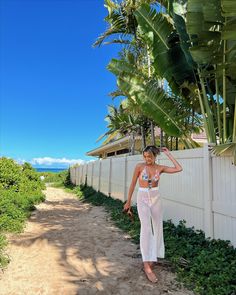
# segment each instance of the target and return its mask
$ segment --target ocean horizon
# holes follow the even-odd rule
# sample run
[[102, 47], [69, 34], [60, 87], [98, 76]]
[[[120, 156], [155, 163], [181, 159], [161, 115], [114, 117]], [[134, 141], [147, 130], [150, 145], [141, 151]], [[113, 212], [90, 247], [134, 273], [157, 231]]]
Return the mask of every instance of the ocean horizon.
[[42, 168], [33, 168], [36, 169], [37, 172], [49, 172], [58, 173], [68, 169], [69, 168], [44, 168], [40, 167]]

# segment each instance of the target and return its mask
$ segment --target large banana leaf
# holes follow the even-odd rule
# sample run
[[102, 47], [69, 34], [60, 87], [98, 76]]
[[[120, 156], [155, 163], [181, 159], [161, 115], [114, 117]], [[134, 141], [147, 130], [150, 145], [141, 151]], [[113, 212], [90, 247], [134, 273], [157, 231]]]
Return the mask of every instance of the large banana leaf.
[[235, 0], [221, 0], [221, 5], [223, 13], [221, 14], [225, 17], [235, 17], [236, 15], [236, 9]]
[[[213, 136], [217, 129], [220, 136], [219, 140], [225, 144], [213, 147], [213, 150], [217, 155], [224, 154], [227, 150], [234, 158], [234, 163], [236, 163], [236, 157], [235, 138], [234, 134], [236, 129], [235, 110], [236, 86], [236, 4], [234, 0], [188, 0], [187, 13], [187, 30], [190, 36], [192, 43], [190, 50], [193, 58], [198, 65], [198, 71], [201, 84], [201, 88], [200, 101], [202, 98], [202, 111], [205, 121], [205, 129], [209, 135], [208, 140], [217, 144], [218, 142]], [[217, 98], [217, 120], [214, 111], [214, 101], [209, 99], [209, 95], [213, 95], [216, 92]], [[215, 87], [210, 86], [209, 82], [214, 75]], [[219, 103], [219, 96], [223, 102], [221, 107]]]
[[227, 155], [231, 155], [233, 158], [233, 164], [236, 165], [236, 142], [231, 142], [229, 143], [223, 144], [213, 147], [212, 152], [217, 156], [223, 155], [221, 156]]
[[[192, 43], [190, 50], [193, 58], [198, 65], [208, 65], [210, 64], [222, 67], [222, 63], [226, 70], [226, 74], [230, 81], [235, 80], [236, 74], [236, 69], [235, 65], [236, 61], [236, 24], [235, 1], [227, 0], [188, 0], [187, 13], [187, 31], [191, 37]], [[227, 47], [224, 51], [222, 40], [227, 40]], [[230, 94], [229, 100], [235, 101]], [[223, 62], [223, 55], [225, 55], [225, 62]], [[221, 12], [223, 8], [223, 14]], [[229, 16], [234, 16], [233, 18]]]
[[187, 31], [190, 36], [193, 45], [190, 50], [193, 58], [198, 64], [215, 63], [215, 60], [219, 59], [221, 43], [221, 36], [220, 29], [222, 26], [224, 20], [220, 12], [220, 0], [213, 0], [209, 1], [203, 0], [189, 0], [187, 7]]
[[154, 59], [154, 66], [158, 76], [167, 80], [172, 90], [176, 95], [180, 95], [180, 87], [185, 81], [189, 81], [191, 83], [195, 81], [192, 65], [188, 63], [186, 56], [180, 45], [180, 41], [179, 34], [177, 34], [173, 21], [169, 15], [157, 12], [155, 9], [147, 5], [142, 5], [135, 13], [138, 22], [139, 28], [152, 50], [152, 54]]

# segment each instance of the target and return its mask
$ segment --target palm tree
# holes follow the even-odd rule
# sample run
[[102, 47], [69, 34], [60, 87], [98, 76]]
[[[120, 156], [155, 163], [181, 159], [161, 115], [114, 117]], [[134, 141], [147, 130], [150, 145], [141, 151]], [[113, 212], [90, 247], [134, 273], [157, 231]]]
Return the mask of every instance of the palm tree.
[[97, 142], [106, 136], [106, 140], [102, 143], [105, 144], [115, 139], [125, 136], [129, 136], [131, 140], [130, 145], [131, 154], [134, 154], [135, 144], [135, 139], [136, 135], [142, 135], [143, 149], [145, 145], [145, 133], [149, 127], [147, 124], [147, 117], [141, 116], [131, 109], [130, 109], [128, 103], [127, 105], [127, 100], [123, 100], [119, 107], [112, 106], [108, 106], [108, 114], [105, 119], [108, 123], [107, 127], [109, 130], [98, 138]]
[[[162, 67], [169, 70], [171, 79], [167, 80], [172, 88], [172, 93], [167, 95], [164, 90], [159, 89], [159, 77], [163, 78], [163, 71], [158, 71], [159, 67], [155, 68], [153, 77], [151, 77], [152, 62], [155, 67], [155, 60], [160, 57], [153, 55], [152, 36], [148, 36], [138, 23], [139, 18], [137, 13], [146, 5], [147, 8], [151, 3], [155, 3], [158, 1], [147, 1], [143, 0], [129, 1], [123, 1], [119, 4], [109, 0], [105, 1], [109, 14], [106, 19], [110, 25], [107, 31], [98, 38], [94, 45], [97, 46], [103, 44], [104, 40], [114, 35], [118, 35], [120, 39], [115, 39], [107, 43], [124, 43], [129, 45], [126, 51], [125, 58], [121, 57], [119, 65], [121, 65], [119, 72], [114, 68], [114, 63], [119, 61], [112, 60], [108, 67], [117, 77], [118, 89], [131, 101], [135, 101], [142, 113], [157, 124], [161, 125], [166, 134], [181, 137], [186, 147], [191, 147], [196, 146], [189, 137], [190, 132], [186, 129], [187, 125], [184, 122], [184, 116], [189, 117], [189, 109], [187, 113], [184, 107], [184, 112], [179, 110], [184, 106], [180, 103], [181, 99], [180, 94], [188, 92], [188, 84], [184, 87], [183, 82], [188, 74], [188, 83], [192, 82], [193, 76], [192, 69], [185, 62], [185, 68], [175, 67], [169, 63], [164, 62]], [[163, 31], [165, 42], [163, 43], [173, 47], [176, 35], [174, 33], [173, 27], [167, 26], [169, 29], [167, 37], [165, 30]], [[129, 83], [136, 80], [145, 85], [145, 90], [140, 92], [141, 95], [133, 95], [135, 87], [137, 89], [137, 83]], [[187, 108], [195, 108], [197, 113], [198, 105], [192, 101]], [[169, 61], [171, 50], [176, 52], [175, 48], [171, 48], [164, 59]], [[163, 49], [163, 45], [159, 44], [159, 49]], [[163, 3], [168, 5], [168, 0]], [[180, 57], [184, 59], [184, 53]], [[127, 74], [126, 81], [123, 79]], [[183, 71], [184, 70], [185, 74], [180, 75]], [[182, 90], [179, 89], [181, 84]], [[137, 73], [136, 77], [133, 73]], [[179, 48], [176, 49], [182, 52]]]

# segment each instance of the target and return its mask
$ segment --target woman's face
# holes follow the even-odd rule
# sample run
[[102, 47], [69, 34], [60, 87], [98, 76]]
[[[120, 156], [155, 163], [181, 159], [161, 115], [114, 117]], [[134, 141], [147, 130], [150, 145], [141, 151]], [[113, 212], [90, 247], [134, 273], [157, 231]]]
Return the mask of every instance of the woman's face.
[[155, 162], [156, 157], [150, 152], [144, 152], [143, 155], [143, 157], [146, 163], [150, 165], [150, 164], [154, 164]]

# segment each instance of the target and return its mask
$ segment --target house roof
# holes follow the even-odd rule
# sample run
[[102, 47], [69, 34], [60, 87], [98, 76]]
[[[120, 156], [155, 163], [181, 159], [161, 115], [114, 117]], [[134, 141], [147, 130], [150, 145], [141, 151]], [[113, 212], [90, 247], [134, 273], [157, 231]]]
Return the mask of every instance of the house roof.
[[[116, 151], [122, 149], [129, 148], [130, 138], [131, 137], [127, 136], [122, 138], [121, 138], [112, 142], [105, 144], [97, 148], [87, 152], [86, 155], [91, 156], [98, 156], [103, 153], [105, 152], [107, 153]], [[136, 142], [141, 142], [141, 136], [136, 136], [135, 138]]]

